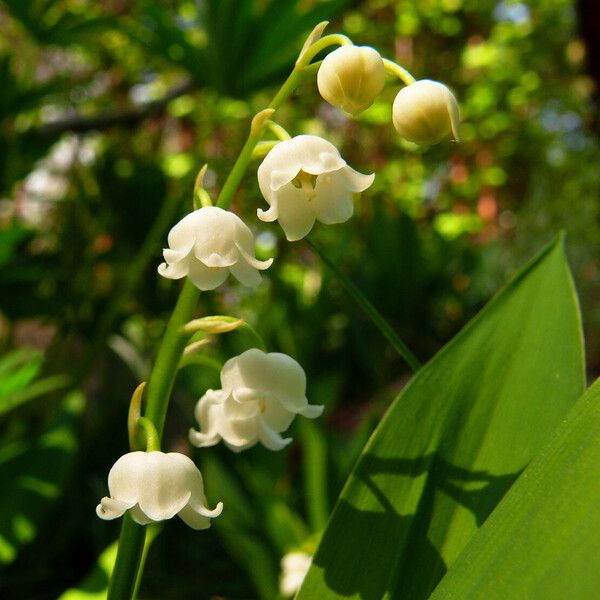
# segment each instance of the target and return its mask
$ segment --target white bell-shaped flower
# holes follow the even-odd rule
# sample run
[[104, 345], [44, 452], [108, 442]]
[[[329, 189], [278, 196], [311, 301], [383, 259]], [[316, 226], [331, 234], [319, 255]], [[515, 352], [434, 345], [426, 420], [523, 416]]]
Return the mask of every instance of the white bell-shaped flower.
[[283, 597], [291, 597], [299, 590], [307, 573], [310, 568], [312, 561], [312, 557], [304, 552], [299, 551], [287, 553], [282, 559], [281, 564], [280, 592]]
[[169, 248], [162, 250], [165, 262], [158, 266], [159, 275], [172, 279], [178, 279], [188, 276], [200, 290], [212, 290], [224, 282], [230, 272], [244, 285], [255, 286], [262, 280], [258, 270], [267, 269], [272, 263], [272, 259], [261, 261], [255, 258], [255, 242], [253, 234], [244, 222], [235, 214], [217, 207], [207, 206], [188, 214], [171, 229], [168, 235]]
[[310, 418], [316, 418], [322, 414], [323, 406], [309, 405], [305, 395], [306, 389], [306, 377], [303, 369], [293, 358], [281, 353], [266, 353], [258, 349], [250, 349], [226, 362], [221, 372], [221, 390], [208, 390], [196, 405], [195, 414], [202, 431], [190, 430], [190, 442], [199, 447], [215, 445], [222, 439], [229, 448], [237, 452], [250, 447], [259, 442], [271, 450], [280, 450], [291, 442], [291, 438], [283, 439], [280, 434], [288, 428], [297, 414]]
[[382, 58], [376, 50], [367, 46], [342, 46], [327, 55], [320, 66], [317, 76], [317, 84], [320, 95], [329, 103], [351, 114], [357, 114], [368, 108], [384, 88], [386, 72]]
[[188, 525], [194, 529], [205, 529], [210, 527], [210, 519], [220, 516], [223, 506], [221, 501], [212, 511], [208, 508], [201, 474], [191, 459], [180, 453], [146, 452], [137, 451], [129, 453], [119, 458], [109, 472], [108, 483], [110, 496], [102, 498], [96, 509], [97, 514], [101, 519], [110, 520], [120, 517], [128, 510], [133, 520], [142, 525], [169, 519], [177, 515]]
[[336, 148], [329, 142], [319, 137], [310, 135], [300, 135], [289, 140], [278, 143], [267, 155], [258, 170], [258, 178], [260, 189], [270, 207], [267, 211], [257, 210], [259, 219], [269, 222], [278, 220], [289, 241], [299, 240], [308, 234], [317, 220], [326, 224], [343, 223], [353, 215], [353, 194], [361, 192], [368, 188], [374, 180], [374, 174], [368, 175], [361, 174], [347, 165]]
[[400, 135], [410, 141], [423, 145], [434, 144], [451, 135], [455, 141], [459, 141], [459, 126], [460, 120], [458, 104], [456, 98], [446, 86], [438, 82], [430, 80], [420, 80], [401, 89], [393, 102], [393, 124]]

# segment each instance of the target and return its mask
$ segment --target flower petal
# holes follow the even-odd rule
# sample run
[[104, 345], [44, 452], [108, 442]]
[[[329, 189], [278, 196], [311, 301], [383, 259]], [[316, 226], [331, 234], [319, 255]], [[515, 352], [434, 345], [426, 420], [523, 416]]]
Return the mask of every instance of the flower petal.
[[241, 220], [233, 213], [217, 207], [211, 206], [202, 208], [191, 214], [199, 213], [197, 228], [194, 246], [194, 255], [207, 266], [214, 267], [222, 267], [229, 266], [235, 263], [237, 259], [237, 253], [235, 245], [238, 224]]
[[168, 248], [163, 249], [163, 256], [165, 260], [169, 265], [182, 261], [190, 255], [191, 250], [186, 252], [175, 250]]
[[200, 211], [194, 211], [183, 218], [169, 231], [168, 238], [168, 244], [171, 249], [187, 254], [190, 252], [193, 247], [199, 230], [202, 226], [201, 223], [202, 219]]
[[199, 448], [206, 447], [210, 447], [215, 445], [219, 443], [222, 439], [219, 433], [211, 434], [200, 432], [192, 428], [190, 428], [188, 435], [190, 443], [194, 446]]
[[[200, 530], [207, 529], [212, 525], [209, 517], [202, 515], [197, 512], [188, 504], [179, 513], [179, 517], [190, 527], [195, 530]], [[222, 506], [222, 502], [218, 504]]]
[[267, 269], [271, 266], [273, 262], [273, 258], [262, 261], [253, 256], [253, 253], [244, 248], [240, 243], [236, 243], [236, 247], [237, 247], [243, 259], [251, 266], [256, 269], [263, 270]]
[[253, 439], [245, 444], [239, 443], [237, 445], [230, 443], [227, 439], [223, 438], [223, 440], [228, 449], [235, 453], [239, 453], [245, 450], [254, 446], [258, 442], [258, 438]]
[[191, 491], [188, 486], [184, 475], [178, 464], [178, 459], [173, 459], [170, 455], [155, 451], [145, 453], [147, 456], [145, 472], [139, 491], [140, 498], [138, 503], [141, 510], [148, 518], [154, 521], [159, 521], [172, 518], [176, 514], [186, 505], [191, 496]]
[[[249, 387], [242, 385], [233, 388], [231, 394], [236, 402], [241, 404], [250, 403], [255, 404], [266, 395], [262, 385], [260, 388]], [[243, 378], [238, 381], [243, 381]], [[252, 349], [255, 350], [261, 351], [257, 349]]]
[[200, 447], [206, 447], [215, 445], [222, 439], [219, 430], [219, 424], [223, 417], [222, 415], [223, 409], [222, 405], [226, 397], [221, 390], [208, 390], [200, 399], [197, 403], [195, 409], [195, 417], [201, 428], [200, 432], [190, 428], [189, 435], [190, 442], [195, 446]]
[[267, 155], [259, 167], [258, 172], [259, 187], [264, 198], [271, 204], [272, 193], [280, 189], [292, 181], [301, 170], [314, 175], [342, 168], [346, 164], [333, 144], [319, 137], [310, 135], [300, 135], [289, 140], [278, 143]]
[[144, 513], [139, 506], [140, 505], [135, 505], [129, 512], [130, 515], [135, 522], [141, 525], [146, 525], [155, 522], [146, 515]]
[[96, 512], [97, 516], [105, 520], [112, 520], [121, 516], [134, 505], [130, 502], [126, 502], [108, 497], [103, 497], [96, 508]]
[[282, 432], [288, 429], [294, 418], [296, 413], [287, 409], [280, 403], [278, 399], [270, 399], [265, 402], [265, 409], [262, 414], [262, 418], [265, 424], [272, 430], [278, 432]]
[[318, 417], [322, 414], [324, 409], [324, 405], [309, 405], [298, 413], [305, 417], [313, 419]]
[[261, 209], [257, 209], [257, 216], [261, 221], [266, 222], [273, 222], [277, 219], [279, 215], [278, 204], [276, 195], [273, 195], [267, 200], [270, 205], [270, 208], [266, 210]]
[[278, 211], [278, 221], [284, 232], [288, 241], [295, 241], [301, 239], [307, 235], [313, 227], [315, 220], [315, 214], [313, 209], [303, 190], [295, 188], [291, 183], [277, 191]]
[[207, 500], [204, 491], [203, 479], [201, 473], [190, 458], [180, 453], [168, 453], [167, 455], [172, 462], [177, 463], [177, 468], [180, 469], [182, 477], [187, 487], [191, 492], [191, 496], [189, 502], [182, 510], [182, 512], [189, 508], [203, 517], [213, 518], [221, 514], [223, 507], [223, 503], [219, 502], [214, 510], [207, 507]]
[[248, 388], [239, 388], [234, 390], [233, 395], [227, 398], [223, 405], [223, 413], [228, 420], [253, 418], [260, 413], [259, 402], [261, 398], [261, 392]]
[[189, 271], [188, 275], [191, 280], [200, 290], [205, 291], [214, 289], [224, 282], [229, 274], [229, 268], [209, 267], [198, 261], [192, 261], [189, 266]]
[[108, 485], [111, 498], [118, 499], [119, 502], [128, 503], [130, 507], [139, 502], [139, 490], [146, 476], [148, 464], [147, 459], [148, 453], [139, 451], [126, 454], [118, 459], [111, 469], [108, 476]]
[[345, 183], [347, 189], [354, 193], [362, 192], [372, 185], [375, 178], [375, 174], [363, 174], [349, 167], [339, 170], [340, 175], [344, 177], [346, 184]]
[[233, 249], [225, 255], [221, 255], [215, 252], [211, 254], [203, 254], [199, 256], [195, 253], [196, 258], [206, 266], [212, 268], [226, 268], [235, 264], [238, 259], [233, 250]]
[[313, 205], [316, 217], [321, 223], [330, 224], [342, 223], [348, 220], [353, 214], [354, 208], [352, 193], [347, 187], [344, 175], [339, 171], [333, 173], [329, 173], [319, 176], [316, 183], [315, 190], [316, 195], [313, 201]]
[[271, 429], [259, 419], [259, 430], [258, 434], [259, 440], [267, 449], [275, 451], [281, 450], [292, 442], [293, 438], [282, 438], [278, 433]]
[[158, 268], [158, 273], [162, 276], [166, 278], [173, 279], [180, 279], [188, 275], [189, 269], [189, 261], [184, 259], [176, 263], [171, 264], [165, 263], [161, 263]]
[[262, 277], [256, 269], [243, 260], [240, 261], [231, 267], [230, 266], [230, 271], [235, 278], [242, 284], [249, 287], [255, 287], [259, 285], [262, 280]]
[[[292, 152], [301, 165], [301, 169], [305, 172], [314, 175], [318, 175], [322, 173], [342, 168], [346, 163], [341, 157], [339, 152], [335, 146], [326, 140], [317, 136], [309, 135], [299, 135], [289, 141], [294, 143]], [[278, 144], [275, 149], [279, 148], [283, 144]]]

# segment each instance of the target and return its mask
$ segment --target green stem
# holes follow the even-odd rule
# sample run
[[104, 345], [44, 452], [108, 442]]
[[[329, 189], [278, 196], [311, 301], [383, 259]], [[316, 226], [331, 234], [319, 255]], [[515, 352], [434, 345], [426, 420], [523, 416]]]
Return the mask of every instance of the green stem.
[[107, 596], [107, 600], [130, 600], [133, 595], [141, 565], [146, 534], [146, 528], [135, 523], [129, 515], [125, 513], [122, 524], [116, 560], [111, 578]]
[[166, 329], [148, 384], [145, 416], [154, 424], [160, 440], [162, 435], [169, 399], [177, 372], [177, 368], [187, 341], [187, 335], [182, 332], [183, 326], [192, 318], [194, 310], [197, 304], [200, 292], [189, 279], [186, 279], [175, 307]]
[[305, 240], [313, 249], [327, 266], [336, 276], [344, 286], [349, 295], [353, 298], [363, 311], [403, 358], [413, 371], [418, 371], [421, 366], [420, 362], [400, 338], [389, 324], [358, 287], [339, 269], [337, 264], [328, 257], [320, 246], [319, 247], [316, 243], [306, 236]]
[[259, 349], [260, 349], [264, 352], [267, 352], [267, 348], [265, 343], [261, 335], [248, 323], [245, 321], [237, 328], [241, 331], [246, 331], [253, 339], [256, 343]]
[[157, 432], [153, 424], [148, 418], [144, 417], [140, 417], [137, 422], [138, 427], [143, 430], [145, 438], [146, 452], [151, 452], [160, 451], [160, 440]]
[[353, 44], [349, 37], [339, 34], [331, 34], [321, 38], [311, 45], [301, 56], [297, 64], [297, 67], [303, 67], [309, 65], [312, 59], [323, 50], [332, 45], [347, 46], [352, 46]]
[[409, 71], [404, 68], [393, 61], [384, 58], [383, 60], [386, 71], [400, 79], [407, 86], [411, 84], [416, 82], [416, 80]]
[[278, 140], [269, 140], [267, 141], [260, 141], [255, 147], [252, 154], [252, 159], [264, 158], [276, 145], [281, 142]]
[[282, 126], [271, 120], [267, 120], [267, 126], [270, 131], [281, 141], [286, 141], [291, 139], [290, 134]]
[[[180, 360], [186, 345], [187, 337], [182, 331], [183, 326], [191, 319], [199, 297], [199, 291], [187, 278], [168, 324], [149, 380], [145, 415], [152, 423], [156, 429], [159, 441], [161, 438], [169, 400]], [[145, 530], [133, 522], [126, 513], [121, 532], [118, 552], [109, 590], [109, 600], [130, 600], [136, 581], [141, 577], [140, 565], [144, 542]], [[266, 123], [264, 118], [260, 127], [253, 127], [242, 149], [219, 194], [217, 205], [222, 208], [228, 208], [252, 158], [253, 150], [263, 135]], [[268, 108], [273, 109], [271, 116], [294, 91], [304, 75], [303, 67], [308, 63], [300, 60], [273, 99]], [[336, 43], [342, 43], [341, 39]]]
[[135, 584], [132, 596], [132, 598], [137, 598], [144, 568], [149, 550], [154, 540], [157, 536], [161, 529], [161, 525], [157, 524], [152, 524], [147, 527], [147, 533], [145, 537], [141, 559]]
[[[230, 204], [252, 159], [253, 153], [256, 146], [261, 139], [267, 124], [265, 120], [262, 126], [257, 128], [252, 128], [250, 133], [239, 155], [222, 188], [217, 202], [217, 206], [223, 208], [227, 208]], [[293, 92], [296, 88], [304, 74], [302, 67], [296, 66], [279, 90], [267, 108], [273, 109], [275, 112], [281, 105]]]

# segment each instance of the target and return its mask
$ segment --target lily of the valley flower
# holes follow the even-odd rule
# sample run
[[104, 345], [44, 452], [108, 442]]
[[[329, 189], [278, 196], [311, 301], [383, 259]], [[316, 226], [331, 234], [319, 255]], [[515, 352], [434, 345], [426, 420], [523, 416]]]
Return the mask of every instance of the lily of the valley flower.
[[456, 98], [446, 86], [438, 82], [429, 80], [421, 80], [404, 87], [397, 95], [393, 104], [393, 123], [398, 133], [406, 139], [419, 144], [434, 144], [451, 135], [455, 141], [459, 141], [459, 110]]
[[266, 353], [258, 349], [250, 349], [226, 362], [221, 372], [221, 390], [208, 390], [196, 405], [195, 414], [202, 431], [190, 430], [190, 442], [199, 447], [215, 445], [222, 439], [229, 448], [237, 452], [250, 447], [259, 442], [271, 450], [280, 450], [291, 442], [291, 438], [283, 439], [280, 434], [288, 428], [297, 414], [313, 419], [321, 415], [324, 406], [309, 405], [305, 395], [306, 387], [306, 377], [303, 369], [293, 358], [281, 353]]
[[289, 553], [284, 556], [281, 561], [280, 593], [285, 597], [291, 597], [299, 590], [308, 571], [311, 565], [312, 557], [307, 553], [298, 551]]
[[336, 148], [329, 142], [319, 137], [310, 135], [300, 135], [276, 145], [267, 155], [258, 170], [258, 178], [261, 191], [270, 208], [266, 211], [259, 209], [257, 213], [260, 220], [268, 222], [278, 220], [289, 241], [299, 240], [308, 234], [317, 220], [326, 224], [343, 223], [353, 215], [353, 194], [361, 192], [368, 188], [374, 180], [374, 174], [368, 175], [361, 174], [347, 165]]
[[230, 272], [244, 285], [255, 286], [262, 280], [258, 270], [267, 269], [272, 263], [272, 259], [261, 261], [255, 258], [255, 242], [252, 232], [238, 216], [233, 213], [217, 207], [207, 206], [194, 211], [186, 216], [169, 231], [168, 238], [169, 248], [162, 250], [165, 261], [158, 268], [159, 274], [169, 279], [178, 279], [188, 276], [200, 290], [212, 290], [224, 282]]
[[137, 451], [129, 453], [119, 458], [109, 472], [108, 483], [110, 497], [104, 497], [96, 509], [97, 514], [101, 519], [110, 520], [120, 517], [128, 510], [133, 520], [142, 525], [169, 519], [177, 515], [188, 525], [194, 529], [205, 529], [210, 527], [210, 520], [221, 514], [223, 506], [221, 501], [212, 511], [208, 508], [201, 474], [192, 461], [184, 455], [178, 453], [146, 452]]
[[384, 64], [380, 55], [375, 49], [365, 46], [342, 46], [326, 56], [319, 69], [317, 77], [317, 83], [320, 95], [329, 103], [352, 114], [358, 114], [370, 106], [383, 89], [385, 82], [386, 73]]

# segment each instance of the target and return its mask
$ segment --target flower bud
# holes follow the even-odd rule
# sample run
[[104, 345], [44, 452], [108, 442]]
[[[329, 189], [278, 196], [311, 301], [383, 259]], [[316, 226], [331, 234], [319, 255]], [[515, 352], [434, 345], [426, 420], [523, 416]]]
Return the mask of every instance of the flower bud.
[[420, 80], [400, 90], [395, 99], [393, 106], [393, 124], [400, 135], [410, 141], [420, 144], [435, 144], [451, 134], [454, 140], [459, 141], [459, 112], [457, 100], [450, 90], [443, 84], [430, 80]]
[[357, 114], [367, 109], [381, 92], [384, 86], [386, 73], [383, 61], [379, 53], [371, 47], [342, 46], [326, 56], [318, 72], [317, 83], [320, 94], [327, 102], [352, 114]]

